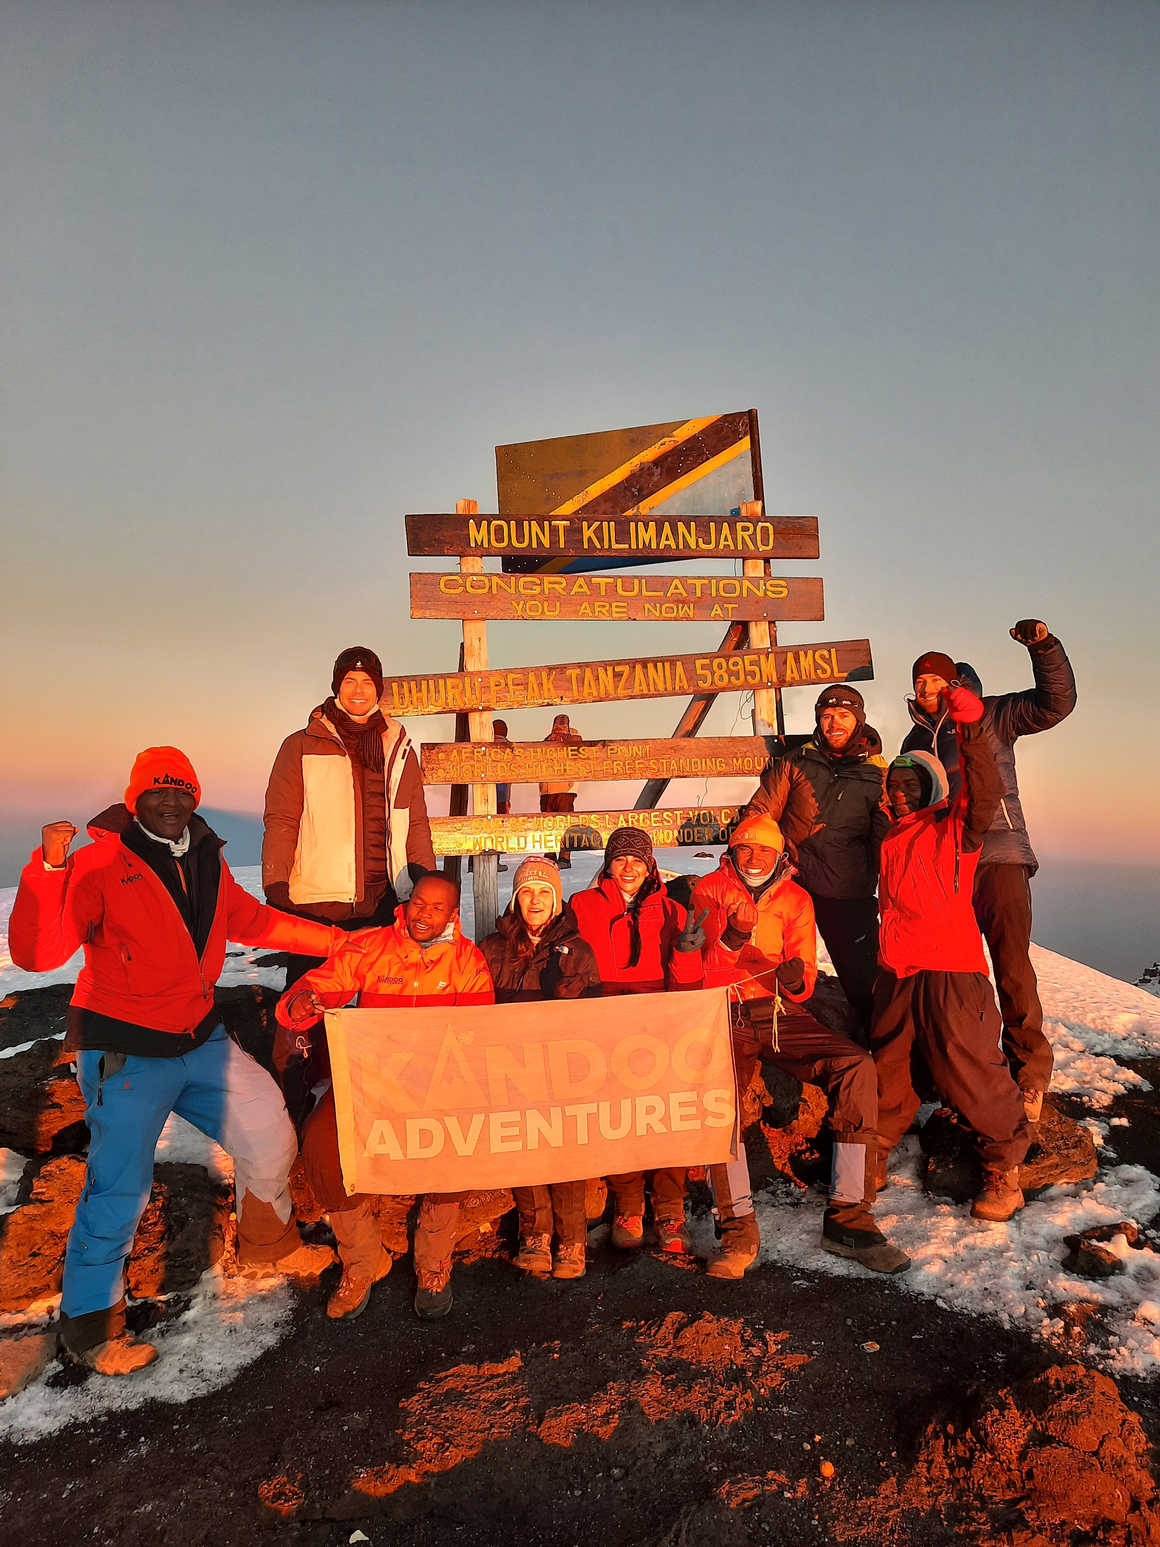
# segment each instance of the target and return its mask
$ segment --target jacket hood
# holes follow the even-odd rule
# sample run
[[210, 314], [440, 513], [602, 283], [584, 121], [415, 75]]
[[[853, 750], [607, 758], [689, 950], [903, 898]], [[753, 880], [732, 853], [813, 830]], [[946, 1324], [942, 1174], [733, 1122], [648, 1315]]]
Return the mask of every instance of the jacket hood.
[[967, 662], [961, 661], [956, 663], [956, 674], [959, 681], [979, 697], [983, 697], [983, 689], [981, 679], [973, 667]]
[[926, 809], [940, 804], [947, 799], [949, 792], [949, 783], [946, 771], [940, 760], [932, 754], [919, 750], [914, 750], [900, 754], [892, 760], [890, 767], [909, 767], [918, 769], [926, 774], [930, 789], [930, 796], [919, 809]]

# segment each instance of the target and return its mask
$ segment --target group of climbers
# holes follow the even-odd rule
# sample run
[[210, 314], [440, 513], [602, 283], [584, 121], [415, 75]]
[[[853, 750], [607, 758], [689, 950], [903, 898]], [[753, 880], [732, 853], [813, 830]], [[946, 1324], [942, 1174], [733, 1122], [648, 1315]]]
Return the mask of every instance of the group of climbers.
[[[902, 1271], [910, 1261], [880, 1233], [872, 1212], [891, 1154], [918, 1107], [910, 1069], [914, 1051], [975, 1136], [985, 1177], [974, 1215], [1003, 1221], [1022, 1205], [1018, 1171], [1051, 1076], [1051, 1058], [1029, 958], [1031, 852], [1019, 800], [1013, 742], [1057, 723], [1075, 707], [1075, 683], [1062, 645], [1035, 619], [1010, 630], [1031, 654], [1034, 688], [987, 699], [969, 665], [930, 651], [914, 662], [913, 730], [888, 769], [858, 690], [844, 683], [819, 695], [814, 736], [770, 760], [716, 870], [695, 882], [688, 910], [665, 890], [646, 832], [626, 826], [611, 834], [597, 881], [564, 900], [559, 868], [549, 857], [524, 861], [498, 929], [476, 947], [460, 931], [458, 884], [436, 873], [418, 760], [401, 726], [380, 710], [383, 670], [373, 651], [353, 646], [336, 660], [329, 696], [278, 752], [267, 793], [262, 906], [234, 883], [216, 837], [196, 812], [201, 787], [186, 756], [169, 746], [139, 755], [122, 802], [90, 823], [91, 844], [70, 857], [72, 823], [50, 823], [23, 874], [9, 929], [13, 962], [43, 972], [85, 948], [67, 1030], [92, 1132], [86, 1181], [67, 1250], [59, 1332], [63, 1351], [104, 1374], [128, 1374], [157, 1355], [125, 1329], [123, 1267], [149, 1193], [156, 1140], [173, 1111], [218, 1140], [235, 1157], [240, 1261], [248, 1271], [314, 1278], [335, 1259], [329, 1249], [300, 1242], [287, 1177], [299, 1146], [276, 1082], [228, 1038], [212, 1001], [228, 938], [290, 953], [275, 1059], [300, 1133], [304, 1169], [331, 1222], [343, 1271], [327, 1310], [336, 1320], [357, 1316], [407, 1240], [410, 1199], [346, 1194], [323, 1039], [309, 1034], [328, 1007], [511, 1002], [733, 987], [733, 1053], [740, 1095], [764, 1060], [826, 1091], [835, 1143], [821, 1247], [883, 1273]], [[451, 1256], [462, 1237], [513, 1204], [502, 1191], [422, 1197], [414, 1233], [417, 1313], [432, 1320], [451, 1309]], [[529, 1273], [574, 1279], [585, 1272], [585, 1182], [515, 1189], [521, 1241], [515, 1263]], [[661, 1251], [687, 1251], [684, 1169], [611, 1175], [613, 1245], [628, 1250], [643, 1244], [647, 1209]], [[734, 1160], [708, 1168], [721, 1240], [706, 1269], [715, 1278], [739, 1278], [756, 1259], [759, 1240], [743, 1143]], [[821, 932], [852, 1011], [847, 1035], [827, 1029], [807, 1008], [817, 979], [816, 933]], [[995, 1005], [980, 930], [988, 942], [1000, 1001]], [[569, 723], [556, 724], [550, 740], [576, 740]]]

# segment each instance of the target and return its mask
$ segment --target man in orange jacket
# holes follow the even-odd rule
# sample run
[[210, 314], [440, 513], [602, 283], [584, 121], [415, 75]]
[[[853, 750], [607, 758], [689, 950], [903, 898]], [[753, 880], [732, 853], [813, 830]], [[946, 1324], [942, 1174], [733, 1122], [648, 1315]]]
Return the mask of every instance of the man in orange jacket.
[[174, 1111], [226, 1148], [235, 1161], [239, 1259], [247, 1270], [313, 1277], [334, 1261], [332, 1252], [300, 1242], [287, 1179], [298, 1145], [274, 1079], [228, 1037], [213, 1001], [228, 939], [285, 951], [329, 951], [340, 936], [331, 927], [286, 916], [257, 902], [236, 884], [221, 853], [222, 842], [195, 812], [202, 790], [188, 758], [175, 747], [155, 747], [138, 754], [123, 799], [88, 824], [92, 843], [69, 856], [77, 828], [68, 820], [49, 823], [23, 872], [8, 931], [12, 960], [27, 971], [44, 972], [60, 967], [82, 946], [85, 954], [69, 1010], [66, 1049], [75, 1051], [90, 1137], [85, 1183], [66, 1250], [59, 1333], [62, 1351], [104, 1375], [126, 1375], [154, 1361], [157, 1349], [126, 1331], [123, 1266], [150, 1193], [155, 1147], [168, 1116]]
[[[770, 815], [745, 817], [735, 829], [718, 869], [696, 883], [691, 908], [705, 911], [705, 984], [736, 984], [739, 1001], [734, 1026], [734, 1050], [739, 1096], [743, 1097], [762, 1057], [799, 1079], [823, 1086], [829, 1099], [834, 1136], [830, 1197], [823, 1221], [822, 1248], [879, 1272], [896, 1273], [910, 1266], [909, 1258], [882, 1235], [871, 1214], [877, 1135], [877, 1080], [870, 1055], [847, 1037], [829, 1030], [802, 1007], [813, 991], [817, 975], [815, 922], [811, 898], [793, 879], [780, 828]], [[707, 1268], [712, 1277], [739, 1278], [756, 1258], [759, 1241], [743, 1144], [736, 1160], [710, 1168], [722, 1234], [721, 1250]]]
[[[402, 1008], [439, 1003], [490, 1004], [495, 999], [485, 957], [459, 929], [459, 886], [448, 877], [434, 874], [420, 878], [407, 902], [398, 906], [394, 925], [347, 938], [324, 964], [304, 975], [279, 1001], [276, 1012], [281, 1028], [274, 1052], [279, 1068], [310, 1050], [306, 1033], [328, 1009], [340, 1008], [356, 996], [360, 1008]], [[368, 1195], [348, 1195], [341, 1174], [333, 1090], [328, 1091], [307, 1119], [302, 1138], [303, 1167], [319, 1202], [327, 1210], [343, 1264], [343, 1279], [328, 1303], [327, 1314], [334, 1319], [353, 1319], [366, 1307], [374, 1284], [391, 1270], [392, 1258], [383, 1246]], [[418, 1281], [414, 1308], [422, 1319], [436, 1319], [450, 1312], [453, 1298], [449, 1280], [452, 1255], [460, 1233], [461, 1206], [469, 1200], [466, 1194], [427, 1194], [422, 1201], [413, 1250]], [[472, 1214], [487, 1214], [488, 1196], [470, 1194]], [[502, 1191], [496, 1195], [496, 1214], [512, 1206], [511, 1195]]]

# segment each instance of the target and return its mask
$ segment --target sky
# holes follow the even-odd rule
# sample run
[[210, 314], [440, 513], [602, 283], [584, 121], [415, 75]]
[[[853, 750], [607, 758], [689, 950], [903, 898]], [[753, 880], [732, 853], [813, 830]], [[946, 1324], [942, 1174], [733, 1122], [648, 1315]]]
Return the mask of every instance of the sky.
[[[1154, 777], [1160, 746], [1153, 687], [1160, 434], [1160, 8], [1152, 3], [776, 3], [321, 3], [4, 3], [0, 83], [3, 347], [0, 360], [0, 505], [4, 523], [2, 883], [50, 818], [82, 820], [119, 795], [139, 747], [173, 742], [192, 756], [211, 807], [258, 811], [276, 747], [325, 696], [338, 650], [369, 643], [392, 673], [455, 668], [458, 624], [409, 619], [406, 574], [452, 561], [406, 559], [403, 513], [452, 509], [460, 496], [495, 509], [494, 444], [757, 408], [768, 512], [819, 516], [822, 559], [784, 568], [826, 578], [826, 622], [781, 626], [782, 642], [869, 637], [875, 657], [867, 708], [891, 753], [905, 733], [911, 659], [930, 647], [973, 661], [991, 692], [1030, 686], [1028, 658], [1006, 631], [1021, 616], [1043, 617], [1068, 647], [1079, 679], [1080, 707], [1056, 731], [1020, 744], [1020, 779], [1039, 851], [1151, 867], [1160, 860]], [[719, 625], [489, 624], [492, 664], [535, 664], [713, 647]], [[680, 700], [587, 707], [573, 718], [588, 736], [671, 734]], [[552, 722], [549, 709], [506, 716], [513, 739], [540, 739]], [[743, 700], [723, 696], [705, 731], [747, 730]], [[814, 694], [786, 692], [788, 729], [809, 729]], [[410, 721], [415, 739], [448, 739], [450, 721]]]

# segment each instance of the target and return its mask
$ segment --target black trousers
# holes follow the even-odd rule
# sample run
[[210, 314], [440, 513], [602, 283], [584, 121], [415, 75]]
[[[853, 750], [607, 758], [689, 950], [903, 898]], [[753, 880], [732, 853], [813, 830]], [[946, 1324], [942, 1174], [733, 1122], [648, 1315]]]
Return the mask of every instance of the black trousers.
[[858, 1039], [864, 1047], [868, 1044], [874, 986], [878, 970], [878, 907], [876, 898], [830, 899], [812, 894], [816, 923], [847, 999], [857, 1015], [861, 1033]]
[[1032, 915], [1029, 869], [1023, 864], [979, 864], [972, 893], [975, 915], [990, 952], [1003, 1025], [1002, 1045], [1014, 1078], [1020, 1089], [1042, 1091], [1049, 1089], [1053, 1067], [1053, 1052], [1043, 1032], [1043, 1013], [1029, 951], [1031, 939]]
[[974, 1132], [981, 1161], [987, 1166], [1005, 1170], [1020, 1165], [1026, 1154], [1029, 1138], [1022, 1100], [1000, 1046], [1001, 1022], [989, 979], [983, 973], [922, 971], [900, 979], [882, 968], [876, 985], [871, 1045], [878, 1081], [878, 1129], [883, 1149], [888, 1152], [901, 1140], [921, 1104], [912, 1083], [911, 1054], [916, 1049], [925, 1061], [941, 1095]]

